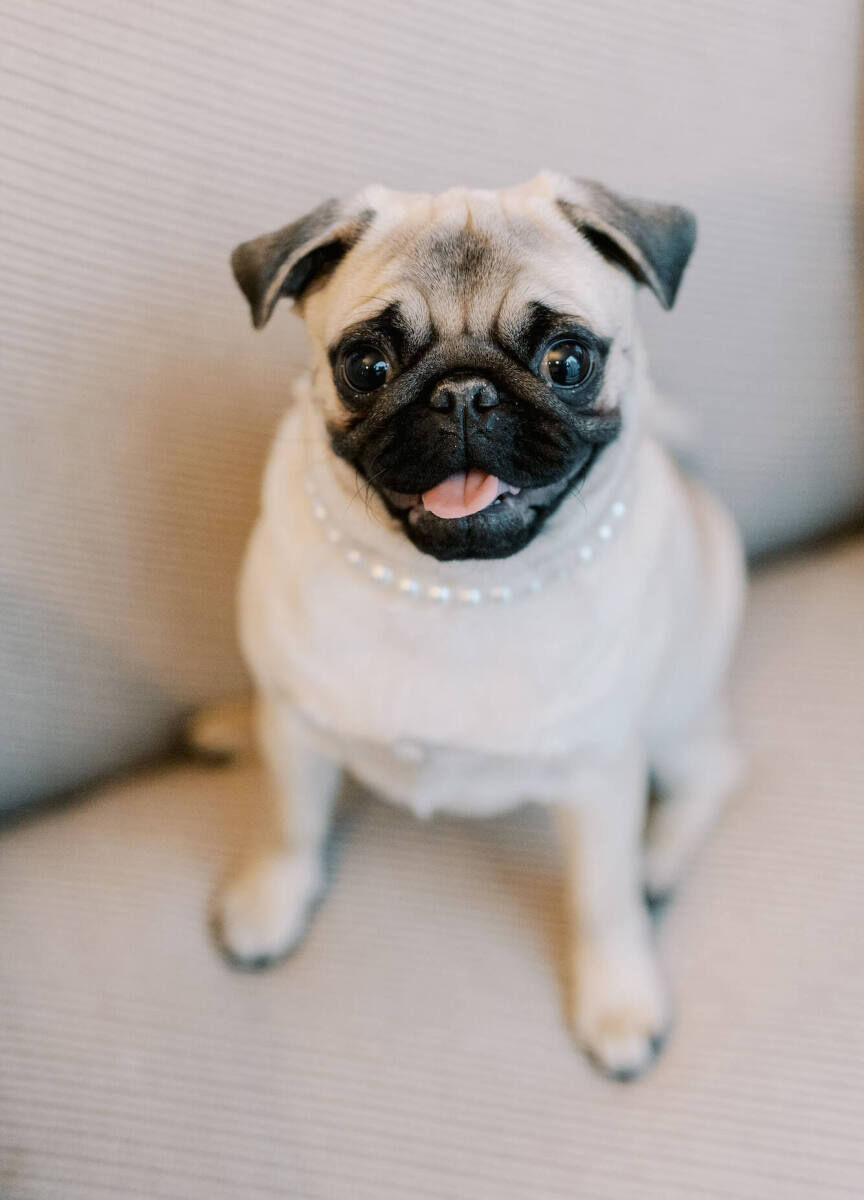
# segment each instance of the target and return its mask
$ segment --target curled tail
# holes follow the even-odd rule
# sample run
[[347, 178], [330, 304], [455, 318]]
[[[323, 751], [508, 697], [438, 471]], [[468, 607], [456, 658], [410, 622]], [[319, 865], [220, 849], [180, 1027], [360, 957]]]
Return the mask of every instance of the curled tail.
[[205, 706], [198, 710], [189, 718], [184, 731], [184, 742], [189, 751], [196, 756], [213, 761], [232, 761], [252, 756], [255, 745], [253, 722], [253, 700], [249, 693]]

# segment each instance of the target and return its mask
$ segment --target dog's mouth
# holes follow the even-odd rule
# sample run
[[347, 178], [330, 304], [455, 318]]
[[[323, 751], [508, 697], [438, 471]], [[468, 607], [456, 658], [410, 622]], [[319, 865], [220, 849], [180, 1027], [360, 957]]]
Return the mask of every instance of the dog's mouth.
[[403, 512], [407, 510], [410, 520], [416, 523], [426, 512], [441, 520], [459, 520], [481, 513], [502, 502], [506, 496], [520, 495], [521, 489], [477, 468], [469, 470], [455, 473], [436, 485], [420, 493], [408, 494], [383, 489], [392, 505]]
[[400, 520], [409, 538], [419, 549], [441, 560], [508, 557], [529, 543], [548, 518], [586, 476], [596, 455], [596, 448], [575, 472], [551, 483], [534, 486], [518, 486], [476, 467], [452, 474], [434, 486], [415, 493], [405, 493], [377, 484], [377, 488], [391, 514]]

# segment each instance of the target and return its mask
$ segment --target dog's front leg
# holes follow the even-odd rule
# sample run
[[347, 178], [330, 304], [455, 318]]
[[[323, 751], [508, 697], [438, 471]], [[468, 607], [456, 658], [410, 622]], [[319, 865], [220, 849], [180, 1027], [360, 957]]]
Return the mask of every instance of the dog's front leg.
[[641, 843], [647, 796], [647, 770], [643, 754], [636, 751], [578, 776], [571, 803], [562, 808], [562, 829], [568, 876], [572, 965], [572, 1018], [575, 1035], [594, 1063], [609, 1076], [623, 1080], [635, 1078], [649, 1066], [658, 1052], [669, 1021], [668, 1002], [655, 951], [650, 923], [642, 898]]
[[257, 735], [266, 770], [266, 805], [257, 849], [246, 865], [216, 896], [215, 923], [218, 937], [229, 959], [246, 967], [265, 967], [290, 952], [301, 941], [311, 910], [325, 886], [323, 852], [341, 772], [338, 765], [318, 752], [288, 702], [266, 696], [258, 698]]

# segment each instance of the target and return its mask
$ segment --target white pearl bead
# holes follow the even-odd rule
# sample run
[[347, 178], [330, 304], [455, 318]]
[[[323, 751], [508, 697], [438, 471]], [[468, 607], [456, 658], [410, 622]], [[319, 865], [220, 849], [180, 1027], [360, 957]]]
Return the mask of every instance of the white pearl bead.
[[[438, 603], [448, 603], [454, 596], [463, 604], [475, 606], [483, 603], [484, 599], [508, 603], [514, 596], [514, 589], [507, 585], [496, 585], [486, 592], [476, 587], [462, 587], [454, 592], [449, 586], [441, 584], [424, 585], [422, 581], [412, 577], [402, 577], [395, 581], [397, 590], [405, 596], [416, 597], [422, 594], [428, 599]], [[360, 549], [353, 546], [343, 551], [344, 558], [351, 567], [365, 569], [371, 579], [383, 586], [394, 583], [394, 569], [381, 561], [367, 566], [367, 559]], [[620, 521], [626, 514], [629, 506], [620, 498], [610, 506], [608, 519], [596, 529], [596, 537], [603, 541], [608, 541], [615, 535], [611, 520]], [[557, 567], [547, 578], [535, 577], [517, 590], [535, 594], [543, 590], [545, 583], [572, 577], [572, 568]], [[311, 477], [302, 484], [311, 502], [311, 511], [316, 520], [326, 523], [329, 515], [326, 506], [319, 500]], [[326, 537], [334, 546], [344, 542], [344, 536], [336, 526], [327, 524]], [[585, 542], [578, 550], [578, 556], [583, 563], [591, 562], [595, 556], [595, 547]]]

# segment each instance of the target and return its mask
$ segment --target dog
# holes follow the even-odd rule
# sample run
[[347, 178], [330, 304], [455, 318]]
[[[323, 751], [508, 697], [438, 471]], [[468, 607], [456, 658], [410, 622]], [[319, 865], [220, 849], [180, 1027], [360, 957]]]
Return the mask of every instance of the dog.
[[215, 915], [222, 946], [235, 963], [260, 967], [281, 958], [297, 944], [323, 888], [322, 853], [342, 772], [423, 816], [443, 811], [483, 817], [531, 800], [556, 809], [568, 880], [573, 1031], [595, 1066], [615, 1079], [635, 1079], [654, 1061], [670, 1026], [670, 1004], [655, 950], [648, 906], [673, 890], [741, 773], [724, 684], [742, 605], [744, 574], [738, 534], [722, 506], [675, 465], [652, 429], [657, 404], [635, 315], [636, 287], [647, 286], [666, 310], [672, 306], [695, 241], [695, 219], [684, 208], [623, 197], [598, 184], [545, 171], [526, 184], [496, 191], [454, 189], [435, 196], [370, 187], [348, 202], [329, 200], [302, 219], [236, 248], [231, 265], [259, 329], [282, 298], [294, 304], [305, 321], [312, 357], [279, 430], [265, 473], [261, 510], [245, 558], [239, 593], [240, 641], [256, 687], [256, 730], [270, 785], [266, 845], [218, 895]]

